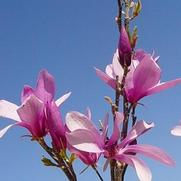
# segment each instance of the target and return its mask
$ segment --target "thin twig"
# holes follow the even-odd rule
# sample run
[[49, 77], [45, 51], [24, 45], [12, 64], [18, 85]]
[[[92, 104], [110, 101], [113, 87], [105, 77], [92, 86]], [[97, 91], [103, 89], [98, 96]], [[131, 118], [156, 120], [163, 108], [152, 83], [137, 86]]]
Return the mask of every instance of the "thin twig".
[[132, 118], [132, 127], [135, 125], [137, 118], [135, 115], [136, 107], [136, 103], [134, 106], [133, 104], [131, 116]]
[[100, 174], [95, 166], [92, 166], [92, 167], [101, 181], [104, 181]]
[[52, 150], [45, 142], [43, 138], [39, 138], [41, 139], [37, 139], [37, 141], [44, 150], [48, 153], [51, 158], [53, 158], [53, 159], [56, 163], [60, 163], [58, 161], [58, 158], [57, 160], [53, 152], [53, 148]]

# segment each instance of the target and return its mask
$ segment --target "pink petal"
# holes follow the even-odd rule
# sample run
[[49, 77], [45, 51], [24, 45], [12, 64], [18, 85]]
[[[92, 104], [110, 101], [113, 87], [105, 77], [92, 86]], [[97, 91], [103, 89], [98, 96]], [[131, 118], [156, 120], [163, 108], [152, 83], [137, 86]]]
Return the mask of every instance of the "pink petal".
[[158, 56], [154, 58], [154, 61], [157, 62], [159, 60], [160, 56]]
[[17, 109], [19, 108], [18, 106], [12, 103], [5, 100], [0, 100], [0, 117], [8, 118], [14, 120], [18, 122], [21, 122], [21, 120], [17, 113]]
[[86, 115], [90, 121], [92, 118], [91, 111], [89, 107], [86, 109]]
[[38, 79], [36, 91], [36, 96], [41, 99], [41, 100], [47, 102], [45, 101], [53, 99], [55, 92], [55, 88], [54, 79], [52, 75], [47, 72], [49, 71], [45, 70], [42, 70], [39, 74]]
[[70, 145], [79, 150], [92, 153], [99, 153], [103, 152], [103, 151], [101, 147], [100, 141], [100, 137], [98, 137], [88, 130], [81, 129], [68, 133], [67, 131], [66, 136], [67, 140]]
[[139, 153], [151, 158], [159, 161], [165, 164], [172, 166], [176, 165], [175, 164], [174, 162], [168, 154], [159, 148], [149, 145], [130, 145], [126, 148], [124, 149], [127, 150], [123, 152], [126, 153], [131, 153], [131, 152], [135, 153]]
[[129, 156], [129, 158], [132, 162], [132, 164], [133, 164], [139, 179], [141, 180], [139, 181], [151, 181], [152, 179], [152, 175], [150, 169], [146, 166], [144, 162], [133, 156]]
[[154, 127], [154, 123], [149, 124], [142, 120], [143, 121], [140, 121], [136, 122], [136, 123], [129, 132], [126, 138], [119, 144], [119, 148], [123, 148], [124, 147], [130, 143], [138, 137], [153, 127]]
[[155, 57], [155, 51], [153, 50], [151, 55], [154, 61], [157, 62], [160, 57], [160, 56]]
[[0, 138], [2, 138], [7, 131], [13, 126], [16, 124], [12, 124], [0, 130]]
[[97, 76], [100, 77], [101, 81], [102, 80], [108, 85], [114, 89], [116, 88], [115, 80], [110, 77], [106, 74], [100, 70], [96, 68], [95, 68]]
[[115, 119], [113, 132], [107, 144], [106, 145], [108, 146], [113, 145], [119, 140], [120, 136], [120, 125], [123, 121], [124, 120], [124, 116], [123, 113], [116, 112], [116, 119]]
[[[130, 99], [135, 102], [145, 96], [148, 90], [149, 89], [153, 87], [158, 83], [160, 79], [161, 71], [157, 64], [156, 63], [151, 57], [151, 56], [148, 55], [144, 57], [144, 58], [139, 64], [136, 68], [133, 75], [133, 82], [134, 86], [132, 90], [130, 90], [128, 97], [128, 99]], [[130, 97], [132, 98], [129, 98]]]
[[64, 133], [64, 125], [62, 120], [61, 113], [58, 107], [54, 101], [53, 101], [49, 104], [48, 104], [46, 108], [47, 112], [47, 118], [50, 120], [47, 120], [47, 123], [52, 126], [49, 127], [49, 128], [51, 127], [51, 129], [55, 131], [56, 130], [58, 130], [60, 132], [63, 130]]
[[138, 60], [139, 61], [143, 60], [143, 59], [147, 54], [143, 49], [140, 49], [136, 50], [136, 51], [134, 55], [134, 59]]
[[88, 165], [92, 165], [96, 164], [96, 163], [98, 160], [100, 156], [100, 154], [98, 153], [91, 153], [78, 150], [76, 148], [72, 147], [69, 145], [70, 146], [69, 148], [70, 152], [76, 154], [77, 158], [78, 156], [80, 160], [84, 162], [84, 163]]
[[149, 95], [154, 94], [167, 89], [172, 87], [176, 86], [176, 85], [181, 83], [181, 78], [180, 78], [166, 82], [164, 82], [155, 86], [156, 87], [151, 88], [147, 91], [146, 95]]
[[103, 125], [102, 130], [102, 136], [101, 134], [102, 140], [104, 140], [104, 142], [105, 142], [107, 138], [108, 128], [108, 124], [109, 116], [108, 112], [105, 116], [103, 123], [102, 127]]
[[128, 92], [134, 87], [133, 80], [133, 76], [135, 69], [135, 68], [137, 65], [136, 61], [137, 62], [136, 60], [132, 60], [132, 62], [129, 68], [129, 71], [126, 77], [125, 86], [125, 91]]
[[134, 73], [134, 77], [133, 79], [135, 88], [136, 88], [140, 87], [141, 89], [146, 90], [151, 87], [152, 87], [158, 83], [160, 79], [161, 70], [160, 69], [158, 65], [153, 60], [150, 55], [146, 55], [136, 68]]
[[179, 126], [175, 126], [171, 131], [171, 134], [175, 136], [181, 136], [181, 125], [177, 125]]
[[124, 71], [118, 59], [119, 55], [118, 54], [118, 50], [117, 50], [113, 57], [113, 62], [112, 62], [114, 73], [116, 76], [119, 76], [119, 79], [122, 80], [123, 75]]
[[66, 124], [67, 128], [71, 131], [74, 131], [78, 129], [84, 129], [89, 130], [95, 133], [95, 134], [99, 134], [98, 131], [94, 125], [91, 120], [87, 119], [89, 118], [83, 114], [82, 114], [78, 112], [69, 112], [68, 114], [67, 112], [66, 119]]
[[[20, 124], [28, 129], [29, 126], [32, 128], [29, 131], [35, 136], [43, 136], [42, 133], [45, 130], [42, 130], [42, 118], [43, 114], [44, 106], [43, 102], [41, 101], [36, 97], [32, 94], [25, 102], [17, 111], [22, 121], [22, 124]], [[27, 124], [28, 126], [26, 126], [26, 122]]]
[[65, 130], [61, 116], [60, 112], [57, 106], [53, 100], [47, 107], [46, 112], [47, 116], [46, 125], [48, 129], [51, 136], [53, 142], [53, 146], [58, 150], [65, 148], [66, 148]]
[[71, 92], [70, 92], [66, 94], [65, 94], [62, 96], [57, 100], [56, 100], [55, 104], [56, 102], [57, 107], [61, 106], [69, 97], [71, 94]]
[[113, 70], [113, 66], [114, 65], [110, 64], [106, 66], [106, 70], [105, 71], [108, 76], [113, 79], [115, 79], [116, 75]]
[[23, 103], [30, 95], [34, 93], [34, 92], [33, 88], [27, 85], [25, 85], [22, 91], [21, 96], [21, 102]]
[[43, 105], [42, 101], [41, 101], [36, 97], [33, 95], [29, 97], [24, 103], [24, 104], [19, 107], [17, 111], [20, 116], [23, 122], [24, 121], [28, 121], [30, 122], [36, 120], [38, 116], [43, 109]]
[[130, 155], [122, 154], [123, 155], [116, 156], [115, 159], [118, 160], [122, 161], [135, 168], [137, 174], [140, 181], [151, 181], [152, 179], [152, 175], [150, 170], [143, 161], [142, 161], [134, 156]]

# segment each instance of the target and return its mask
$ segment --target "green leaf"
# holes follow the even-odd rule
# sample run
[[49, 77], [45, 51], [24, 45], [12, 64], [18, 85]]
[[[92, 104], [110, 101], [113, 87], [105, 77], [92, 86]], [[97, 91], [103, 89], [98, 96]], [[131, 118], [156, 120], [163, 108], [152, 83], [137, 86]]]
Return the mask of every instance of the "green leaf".
[[135, 48], [138, 37], [138, 30], [136, 26], [135, 25], [131, 38], [131, 46], [133, 50]]
[[136, 2], [133, 10], [133, 17], [134, 17], [138, 16], [141, 11], [142, 7], [142, 5], [141, 0], [138, 0], [137, 4]]
[[41, 160], [45, 166], [55, 166], [55, 164], [49, 159], [43, 156], [43, 158]]

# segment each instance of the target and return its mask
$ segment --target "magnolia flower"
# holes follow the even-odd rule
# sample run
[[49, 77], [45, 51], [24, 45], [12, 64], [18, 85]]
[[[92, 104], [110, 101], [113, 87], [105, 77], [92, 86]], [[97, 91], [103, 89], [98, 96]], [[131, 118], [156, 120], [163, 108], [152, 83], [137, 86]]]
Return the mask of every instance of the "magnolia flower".
[[49, 132], [52, 138], [53, 144], [58, 149], [65, 147], [66, 143], [65, 138], [65, 129], [58, 108], [70, 95], [70, 93], [66, 94], [60, 98], [56, 101], [54, 101], [55, 87], [54, 78], [46, 70], [42, 70], [39, 75], [36, 88], [34, 89], [29, 86], [24, 86], [21, 97], [22, 105], [18, 106], [10, 102], [4, 100], [0, 100], [0, 117], [8, 118], [17, 122], [8, 126], [1, 130], [0, 131], [0, 137], [2, 137], [8, 130], [11, 126], [18, 125], [27, 128], [35, 139], [44, 136]]
[[144, 121], [138, 121], [133, 127], [130, 131], [125, 139], [120, 142], [120, 134], [119, 127], [122, 122], [124, 118], [123, 114], [117, 112], [112, 135], [108, 140], [107, 137], [107, 130], [108, 126], [107, 124], [107, 120], [104, 121], [103, 126], [103, 130], [101, 134], [99, 132], [91, 121], [84, 115], [78, 112], [69, 112], [66, 117], [66, 125], [70, 131], [69, 133], [66, 133], [66, 137], [69, 144], [76, 149], [82, 151], [90, 153], [96, 153], [103, 154], [107, 159], [107, 164], [111, 159], [115, 159], [124, 162], [129, 165], [135, 168], [137, 174], [140, 180], [141, 181], [151, 181], [152, 175], [151, 177], [151, 172], [144, 162], [137, 157], [137, 154], [141, 154], [144, 155], [168, 165], [174, 165], [173, 161], [165, 152], [158, 148], [150, 145], [132, 145], [133, 141], [137, 139], [141, 135], [153, 127], [154, 127], [154, 124], [148, 124]]
[[175, 126], [171, 131], [171, 134], [175, 136], [181, 136], [181, 123], [180, 121], [179, 125]]
[[[181, 83], [181, 78], [166, 82], [160, 82], [161, 72], [161, 70], [157, 63], [158, 57], [154, 58], [151, 55], [139, 50], [139, 52], [136, 52], [133, 60], [131, 60], [131, 64], [125, 81], [125, 89], [127, 98], [130, 103], [136, 103], [142, 98], [149, 95], [154, 94], [174, 86], [180, 83]], [[98, 69], [95, 70], [97, 74], [103, 81], [114, 89], [116, 89], [116, 76], [118, 76], [120, 84], [122, 81], [124, 71], [122, 67], [119, 62], [118, 53], [118, 51], [115, 52], [112, 63], [113, 64], [107, 65], [106, 69], [106, 73], [105, 73]]]

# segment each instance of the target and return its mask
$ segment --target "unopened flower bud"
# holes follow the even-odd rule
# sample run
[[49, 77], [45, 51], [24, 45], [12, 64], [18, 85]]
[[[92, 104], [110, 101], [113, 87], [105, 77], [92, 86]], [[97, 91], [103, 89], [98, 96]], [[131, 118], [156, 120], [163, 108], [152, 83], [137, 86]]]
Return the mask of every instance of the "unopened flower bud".
[[124, 26], [122, 26], [120, 36], [118, 47], [119, 59], [119, 61], [123, 68], [126, 64], [126, 66], [130, 66], [131, 62], [131, 53], [132, 51], [128, 35], [126, 31]]

